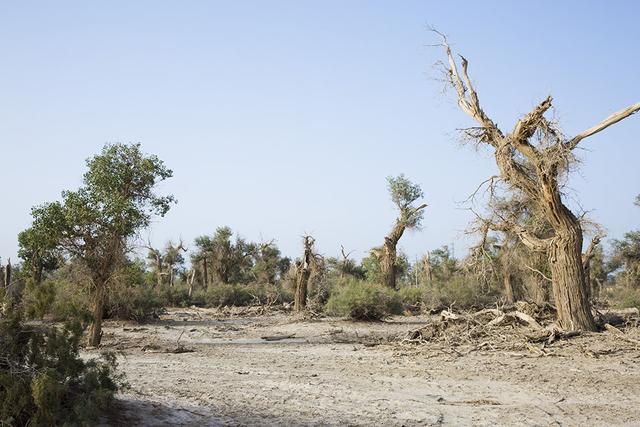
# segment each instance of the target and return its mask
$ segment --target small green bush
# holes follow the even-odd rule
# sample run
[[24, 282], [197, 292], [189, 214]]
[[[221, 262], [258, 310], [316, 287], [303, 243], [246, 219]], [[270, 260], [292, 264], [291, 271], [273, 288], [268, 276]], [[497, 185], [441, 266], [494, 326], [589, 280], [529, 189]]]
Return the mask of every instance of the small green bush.
[[110, 406], [118, 389], [124, 385], [121, 375], [116, 372], [116, 362], [113, 354], [104, 354], [98, 359], [84, 361], [77, 355], [82, 331], [79, 323], [69, 324], [62, 330], [32, 325], [25, 325], [19, 312], [11, 307], [6, 316], [0, 320], [0, 425], [90, 425], [95, 423], [100, 414]]
[[353, 279], [344, 285], [334, 289], [329, 299], [325, 308], [326, 313], [330, 315], [347, 316], [355, 320], [381, 320], [392, 314], [398, 314], [402, 312], [402, 307], [398, 295], [395, 291], [381, 285], [369, 283]]

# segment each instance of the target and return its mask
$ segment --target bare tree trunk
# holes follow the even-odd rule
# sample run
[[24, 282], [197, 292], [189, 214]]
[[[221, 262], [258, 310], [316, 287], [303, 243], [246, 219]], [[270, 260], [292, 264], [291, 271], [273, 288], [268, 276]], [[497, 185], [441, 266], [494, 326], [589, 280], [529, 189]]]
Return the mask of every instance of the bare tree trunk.
[[196, 269], [194, 268], [188, 281], [189, 286], [188, 290], [188, 294], [189, 298], [191, 298], [193, 293], [193, 289], [194, 281], [196, 273]]
[[430, 253], [431, 252], [427, 251], [426, 255], [423, 259], [423, 261], [424, 275], [430, 285], [432, 283], [433, 279], [432, 274], [433, 276], [431, 265], [430, 257]]
[[93, 321], [90, 327], [88, 345], [91, 347], [98, 347], [100, 344], [102, 336], [102, 325], [105, 297], [105, 289], [106, 285], [103, 280], [95, 284], [97, 285], [93, 296]]
[[295, 296], [294, 303], [294, 310], [297, 312], [303, 311], [306, 307], [307, 299], [309, 276], [310, 278], [310, 269], [302, 264], [304, 263], [300, 263], [298, 272], [297, 276], [297, 280]]
[[305, 309], [307, 304], [308, 285], [311, 274], [311, 267], [314, 260], [313, 248], [314, 240], [311, 236], [305, 236], [303, 239], [304, 251], [303, 258], [298, 264], [298, 269], [296, 279], [296, 289], [294, 301], [294, 311], [299, 312]]
[[209, 276], [207, 263], [206, 259], [204, 259], [202, 260], [203, 266], [203, 284], [206, 290], [208, 288], [209, 282]]
[[9, 258], [6, 266], [4, 270], [4, 287], [8, 290], [11, 284], [12, 268], [10, 259]]
[[513, 304], [515, 301], [514, 292], [512, 282], [512, 277], [510, 273], [506, 271], [505, 270], [503, 277], [503, 279], [505, 295], [507, 303]]
[[387, 237], [386, 236], [382, 251], [382, 256], [380, 262], [381, 271], [384, 285], [392, 289], [396, 289], [396, 276], [397, 240]]
[[549, 302], [549, 291], [546, 279], [542, 277], [536, 273], [536, 274], [529, 276], [527, 280], [527, 289], [530, 297], [534, 303], [541, 306], [548, 302]]
[[554, 298], [557, 310], [558, 322], [562, 328], [570, 330], [577, 330], [596, 331], [596, 326], [591, 312], [582, 260], [582, 233], [579, 225], [576, 220], [576, 228], [557, 233], [549, 250], [549, 263], [552, 274], [552, 282]]

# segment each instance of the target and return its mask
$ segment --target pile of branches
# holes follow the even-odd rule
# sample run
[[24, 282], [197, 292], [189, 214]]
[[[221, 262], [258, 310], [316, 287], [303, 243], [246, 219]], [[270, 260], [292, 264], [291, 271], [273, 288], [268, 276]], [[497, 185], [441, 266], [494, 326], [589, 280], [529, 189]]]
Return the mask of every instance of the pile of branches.
[[532, 349], [532, 343], [542, 343], [542, 347], [549, 345], [560, 339], [564, 339], [579, 335], [579, 331], [563, 331], [553, 322], [555, 314], [553, 307], [549, 305], [541, 306], [524, 302], [520, 302], [511, 306], [492, 309], [485, 309], [471, 313], [455, 313], [449, 310], [443, 310], [438, 318], [422, 328], [411, 331], [402, 338], [400, 342], [413, 344], [438, 343], [451, 347], [470, 346], [470, 351], [486, 349], [491, 350], [515, 350], [526, 349], [540, 351], [537, 347]]

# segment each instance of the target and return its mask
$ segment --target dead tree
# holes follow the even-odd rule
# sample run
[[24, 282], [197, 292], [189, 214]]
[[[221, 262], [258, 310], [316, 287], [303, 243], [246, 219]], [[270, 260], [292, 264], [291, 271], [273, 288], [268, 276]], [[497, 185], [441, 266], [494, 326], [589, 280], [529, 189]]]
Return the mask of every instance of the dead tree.
[[294, 303], [294, 310], [297, 312], [303, 311], [306, 307], [309, 281], [312, 271], [312, 267], [315, 262], [315, 255], [313, 251], [313, 246], [315, 241], [313, 237], [307, 235], [303, 237], [303, 244], [304, 250], [302, 259], [297, 262], [296, 283], [296, 287]]
[[418, 199], [423, 197], [423, 192], [419, 185], [412, 183], [402, 175], [395, 178], [387, 177], [388, 187], [392, 200], [396, 205], [399, 211], [399, 215], [392, 229], [385, 238], [382, 248], [372, 250], [379, 260], [383, 283], [394, 290], [396, 286], [397, 271], [396, 267], [397, 257], [397, 244], [407, 228], [412, 229], [419, 228], [420, 224], [426, 204], [422, 204], [416, 207], [412, 205]]
[[537, 236], [522, 224], [499, 219], [491, 224], [493, 229], [514, 232], [526, 246], [535, 251], [544, 251], [547, 255], [551, 272], [553, 292], [556, 305], [559, 326], [566, 329], [594, 331], [596, 327], [591, 311], [582, 258], [583, 231], [579, 220], [562, 201], [562, 181], [573, 158], [573, 151], [581, 141], [630, 116], [640, 110], [640, 102], [613, 114], [601, 122], [571, 138], [565, 138], [555, 123], [544, 116], [552, 105], [552, 97], [548, 97], [518, 121], [510, 132], [503, 132], [481, 107], [478, 95], [468, 75], [468, 61], [461, 56], [461, 74], [446, 37], [442, 36], [448, 64], [444, 65], [448, 82], [456, 91], [458, 106], [477, 123], [477, 127], [465, 130], [466, 136], [492, 148], [501, 178], [510, 192], [523, 194], [537, 207], [553, 230], [552, 236]]
[[5, 289], [8, 290], [11, 284], [12, 268], [10, 258], [9, 258], [7, 262], [7, 264], [4, 269], [3, 280]]
[[594, 236], [586, 251], [582, 256], [582, 262], [585, 275], [586, 288], [588, 295], [587, 295], [590, 300], [594, 298], [598, 292], [594, 292], [594, 286], [591, 280], [591, 262], [595, 254], [597, 247], [601, 241], [603, 234], [599, 232], [599, 233]]
[[196, 273], [196, 268], [194, 267], [191, 272], [190, 276], [188, 278], [188, 294], [189, 298], [191, 298], [193, 294], [194, 286], [194, 281]]

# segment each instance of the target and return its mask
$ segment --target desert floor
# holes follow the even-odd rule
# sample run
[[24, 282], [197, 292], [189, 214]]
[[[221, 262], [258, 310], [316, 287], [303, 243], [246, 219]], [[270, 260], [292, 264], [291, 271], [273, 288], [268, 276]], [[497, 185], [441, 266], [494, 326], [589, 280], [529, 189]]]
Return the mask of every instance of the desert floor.
[[[172, 309], [157, 322], [143, 325], [106, 321], [103, 341], [105, 349], [117, 352], [120, 367], [126, 374], [130, 389], [121, 394], [118, 402], [119, 414], [105, 421], [105, 425], [193, 426], [314, 425], [410, 426], [423, 425], [513, 425], [536, 426], [563, 425], [640, 425], [640, 330], [628, 328], [623, 336], [610, 332], [585, 334], [544, 347], [530, 345], [514, 350], [486, 343], [454, 347], [441, 343], [409, 344], [400, 340], [408, 331], [415, 330], [432, 320], [427, 316], [400, 316], [378, 323], [354, 322], [331, 318], [303, 321], [283, 312], [261, 314], [258, 310], [221, 310], [186, 308]], [[98, 350], [84, 352], [85, 357], [96, 355]]]

